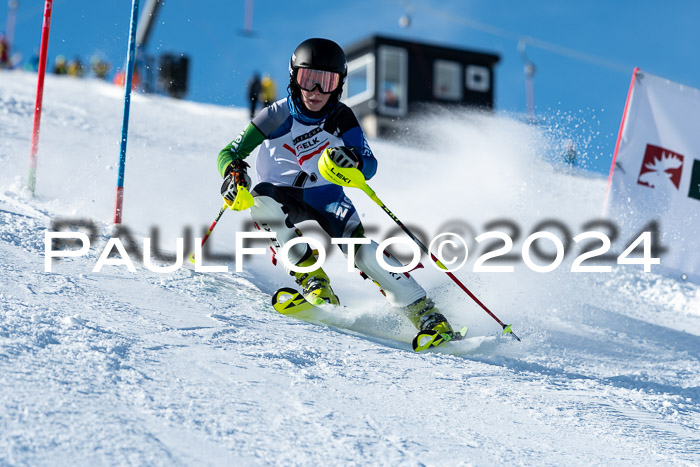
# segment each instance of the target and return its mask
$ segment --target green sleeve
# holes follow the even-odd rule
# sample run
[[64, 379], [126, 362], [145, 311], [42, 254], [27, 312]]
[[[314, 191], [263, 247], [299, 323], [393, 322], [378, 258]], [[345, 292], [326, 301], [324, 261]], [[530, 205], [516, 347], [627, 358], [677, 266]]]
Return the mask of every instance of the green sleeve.
[[226, 177], [224, 171], [233, 160], [238, 160], [246, 158], [250, 153], [266, 139], [260, 130], [251, 122], [246, 129], [242, 132], [218, 154], [217, 161], [218, 170], [221, 176]]

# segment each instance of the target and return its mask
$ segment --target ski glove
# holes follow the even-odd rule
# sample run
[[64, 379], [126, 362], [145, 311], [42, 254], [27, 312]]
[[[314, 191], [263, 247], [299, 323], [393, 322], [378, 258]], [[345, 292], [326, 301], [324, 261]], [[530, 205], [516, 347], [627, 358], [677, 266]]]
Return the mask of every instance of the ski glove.
[[248, 164], [242, 160], [235, 160], [229, 164], [225, 170], [226, 176], [221, 187], [221, 196], [230, 201], [234, 201], [238, 191], [237, 187], [240, 185], [244, 187], [249, 188], [251, 184], [251, 180], [247, 173]]
[[351, 148], [344, 146], [339, 147], [331, 148], [329, 152], [329, 156], [332, 161], [338, 166], [342, 168], [346, 168], [351, 167], [358, 168], [360, 164], [360, 158]]

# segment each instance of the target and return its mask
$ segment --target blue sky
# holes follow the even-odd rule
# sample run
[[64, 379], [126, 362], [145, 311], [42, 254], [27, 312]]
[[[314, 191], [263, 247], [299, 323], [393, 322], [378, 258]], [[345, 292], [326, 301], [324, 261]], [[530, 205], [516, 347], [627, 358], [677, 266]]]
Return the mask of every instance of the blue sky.
[[[281, 93], [286, 86], [288, 58], [297, 44], [309, 37], [328, 37], [345, 47], [373, 33], [495, 53], [502, 57], [496, 71], [496, 109], [515, 114], [525, 114], [524, 62], [518, 50], [519, 38], [530, 38], [526, 56], [536, 65], [535, 86], [536, 114], [550, 124], [568, 127], [574, 139], [585, 143], [590, 154], [600, 156], [591, 169], [607, 172], [633, 68], [638, 65], [643, 70], [700, 89], [700, 63], [698, 59], [700, 2], [693, 0], [653, 1], [560, 1], [535, 0], [513, 1], [360, 0], [349, 2], [328, 2], [255, 0], [252, 36], [243, 36], [245, 0], [169, 0], [162, 7], [147, 50], [151, 53], [177, 52], [191, 57], [190, 91], [187, 99], [224, 105], [244, 106], [245, 84], [254, 70], [271, 73]], [[55, 0], [48, 59], [62, 53], [69, 59], [79, 54], [86, 63], [91, 55], [98, 55], [121, 67], [126, 53], [131, 0]], [[15, 31], [15, 49], [28, 58], [40, 45], [43, 0], [20, 0]], [[8, 11], [7, 1], [0, 0], [0, 30], [4, 30]], [[410, 28], [400, 27], [398, 18], [408, 13], [413, 17]]]

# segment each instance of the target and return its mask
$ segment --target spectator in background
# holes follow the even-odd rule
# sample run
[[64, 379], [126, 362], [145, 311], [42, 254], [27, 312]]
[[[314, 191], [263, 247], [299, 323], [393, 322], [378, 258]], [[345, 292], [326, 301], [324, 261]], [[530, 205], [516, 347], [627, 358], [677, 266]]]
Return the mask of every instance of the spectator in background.
[[254, 72], [253, 77], [249, 80], [247, 88], [250, 108], [250, 113], [251, 119], [254, 117], [258, 102], [261, 89], [261, 84], [260, 75], [258, 72]]
[[66, 58], [62, 55], [58, 55], [55, 59], [53, 71], [54, 74], [61, 75], [66, 75], [67, 73]]
[[265, 74], [262, 79], [261, 84], [261, 94], [264, 107], [271, 105], [276, 99], [276, 86], [274, 82], [269, 74]]
[[78, 77], [84, 77], [84, 68], [81, 61], [80, 57], [76, 57], [67, 65], [67, 74], [71, 76]]
[[26, 71], [33, 72], [37, 72], [39, 68], [39, 64], [40, 58], [39, 53], [35, 51], [31, 58], [24, 63], [23, 68]]
[[[123, 87], [125, 86], [125, 70], [120, 70], [114, 75], [113, 83], [118, 86]], [[140, 85], [140, 74], [136, 68], [134, 68], [132, 78], [132, 91], [138, 89]]]
[[107, 75], [110, 69], [110, 64], [97, 56], [93, 56], [91, 59], [91, 68], [96, 78], [103, 80], [106, 80]]
[[10, 68], [9, 45], [5, 36], [4, 33], [0, 33], [0, 69]]

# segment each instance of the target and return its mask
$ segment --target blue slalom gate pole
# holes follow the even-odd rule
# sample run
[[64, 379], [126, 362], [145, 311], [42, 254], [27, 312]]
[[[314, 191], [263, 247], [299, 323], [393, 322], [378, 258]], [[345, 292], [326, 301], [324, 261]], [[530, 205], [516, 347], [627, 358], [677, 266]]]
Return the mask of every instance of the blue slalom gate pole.
[[122, 218], [124, 187], [124, 180], [127, 140], [131, 94], [132, 80], [133, 75], [136, 43], [135, 39], [138, 19], [139, 0], [132, 0], [132, 9], [127, 59], [125, 74], [125, 93], [123, 118], [120, 149], [119, 167], [116, 194], [114, 218], [114, 224], [121, 224]]

